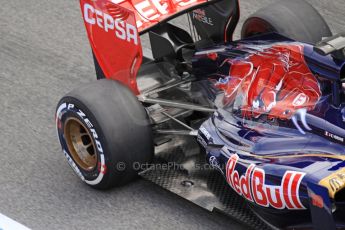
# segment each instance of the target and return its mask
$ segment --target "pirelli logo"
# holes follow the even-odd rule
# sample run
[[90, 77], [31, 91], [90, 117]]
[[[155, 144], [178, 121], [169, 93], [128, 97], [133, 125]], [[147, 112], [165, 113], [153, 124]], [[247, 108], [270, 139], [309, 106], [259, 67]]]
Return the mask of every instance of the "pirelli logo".
[[321, 185], [328, 188], [330, 197], [333, 198], [334, 198], [336, 193], [341, 190], [344, 189], [345, 189], [345, 168], [342, 168], [342, 169], [336, 172], [321, 180], [319, 183]]

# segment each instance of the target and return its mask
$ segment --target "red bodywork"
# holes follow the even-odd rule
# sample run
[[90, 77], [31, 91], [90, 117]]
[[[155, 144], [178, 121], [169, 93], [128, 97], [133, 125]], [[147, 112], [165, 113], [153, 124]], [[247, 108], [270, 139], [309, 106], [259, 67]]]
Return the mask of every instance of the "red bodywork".
[[290, 119], [293, 114], [299, 109], [305, 108], [309, 110], [313, 109], [321, 96], [321, 91], [317, 80], [309, 69], [307, 64], [304, 59], [303, 46], [295, 44], [277, 44], [273, 46], [252, 54], [246, 58], [237, 60], [233, 59], [226, 60], [224, 64], [231, 65], [228, 80], [216, 83], [216, 87], [224, 91], [225, 93], [223, 101], [224, 105], [230, 104], [234, 102], [238, 95], [242, 95], [242, 106], [243, 116], [248, 118], [257, 117], [263, 114], [267, 114], [269, 118]]
[[130, 10], [135, 13], [136, 23], [137, 27], [140, 32], [144, 31], [162, 21], [176, 14], [185, 10], [193, 7], [207, 2], [207, 0], [110, 0], [112, 2]]
[[87, 32], [92, 49], [105, 76], [110, 79], [115, 79], [120, 81], [129, 87], [136, 95], [138, 91], [136, 80], [136, 76], [142, 61], [142, 48], [140, 44], [140, 37], [135, 22], [135, 16], [133, 12], [129, 10], [106, 0], [100, 0], [96, 1], [90, 0], [80, 0], [81, 8]]
[[150, 28], [160, 22], [174, 16], [180, 12], [207, 2], [207, 0], [111, 0], [80, 0], [81, 9], [89, 40], [95, 56], [106, 78], [112, 79], [120, 81], [129, 87], [135, 94], [139, 93], [136, 80], [136, 76], [142, 62], [142, 49], [139, 34]]

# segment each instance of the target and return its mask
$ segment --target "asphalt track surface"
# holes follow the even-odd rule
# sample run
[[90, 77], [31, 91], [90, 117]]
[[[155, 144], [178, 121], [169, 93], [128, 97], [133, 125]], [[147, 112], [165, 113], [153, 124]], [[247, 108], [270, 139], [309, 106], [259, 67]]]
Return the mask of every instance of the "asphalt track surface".
[[[95, 74], [91, 54], [77, 0], [0, 0], [0, 136], [0, 212], [33, 229], [187, 229], [245, 229], [232, 220], [217, 214], [210, 213], [148, 182], [140, 180], [126, 186], [105, 192], [96, 191], [81, 183], [71, 170], [61, 151], [56, 137], [54, 121], [55, 107], [60, 97], [81, 83], [95, 81]], [[345, 31], [345, 0], [309, 0], [323, 15], [334, 33]], [[241, 21], [261, 6], [276, 0], [241, 0]]]

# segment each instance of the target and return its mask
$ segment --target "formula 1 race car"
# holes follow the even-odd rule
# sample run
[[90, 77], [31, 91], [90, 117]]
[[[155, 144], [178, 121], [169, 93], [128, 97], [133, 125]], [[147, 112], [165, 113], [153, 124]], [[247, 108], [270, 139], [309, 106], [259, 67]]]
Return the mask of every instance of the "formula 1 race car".
[[[94, 188], [105, 189], [129, 183], [139, 175], [211, 211], [216, 210], [228, 215], [254, 229], [282, 228], [287, 229], [345, 229], [345, 34], [332, 35], [325, 21], [313, 7], [302, 0], [279, 1], [252, 14], [243, 24], [240, 40], [233, 41], [232, 37], [239, 20], [239, 1], [232, 0], [80, 0], [82, 13], [93, 54], [98, 81], [80, 86], [63, 97], [57, 105], [56, 122], [59, 140], [69, 164], [82, 181]], [[144, 54], [141, 40], [150, 45], [152, 53]]]

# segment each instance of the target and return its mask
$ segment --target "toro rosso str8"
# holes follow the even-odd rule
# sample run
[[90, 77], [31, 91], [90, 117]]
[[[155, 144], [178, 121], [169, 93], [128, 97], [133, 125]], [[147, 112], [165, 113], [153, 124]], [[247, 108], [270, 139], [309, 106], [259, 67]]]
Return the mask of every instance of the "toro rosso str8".
[[[273, 228], [294, 229], [345, 229], [345, 34], [332, 35], [325, 21], [312, 6], [301, 0], [281, 1], [259, 10], [248, 18], [243, 25], [240, 40], [232, 41], [233, 33], [239, 19], [239, 4], [237, 0], [80, 0], [81, 11], [92, 50], [98, 81], [83, 85], [64, 96], [57, 105], [56, 122], [59, 140], [69, 164], [83, 182], [94, 188], [105, 189], [125, 184], [135, 179], [139, 175], [211, 211], [217, 210], [236, 219], [249, 227], [259, 229]], [[146, 43], [144, 54], [142, 40]]]

